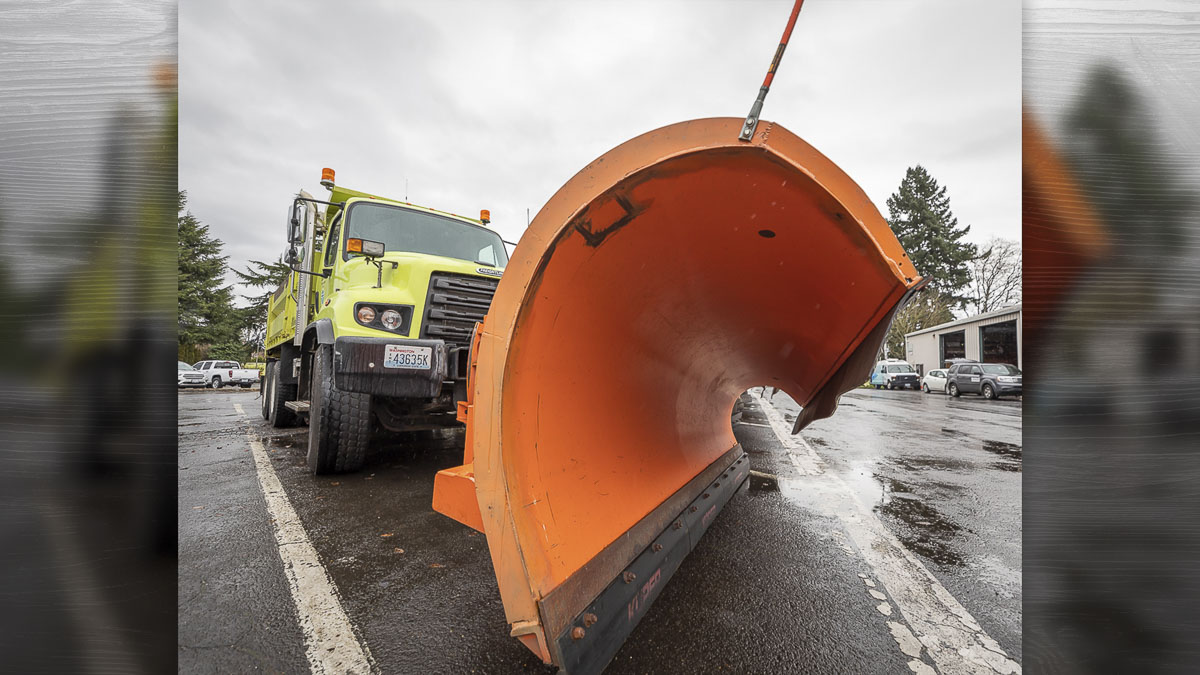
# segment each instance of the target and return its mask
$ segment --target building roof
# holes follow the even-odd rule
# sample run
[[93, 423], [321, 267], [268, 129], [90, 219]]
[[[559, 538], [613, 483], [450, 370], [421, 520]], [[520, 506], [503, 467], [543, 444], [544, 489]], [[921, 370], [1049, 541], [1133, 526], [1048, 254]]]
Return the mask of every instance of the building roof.
[[999, 309], [974, 316], [956, 320], [905, 334], [905, 338], [936, 331], [955, 326], [968, 324], [988, 319], [1007, 315], [1020, 313], [1022, 309], [1022, 303], [1006, 306]]

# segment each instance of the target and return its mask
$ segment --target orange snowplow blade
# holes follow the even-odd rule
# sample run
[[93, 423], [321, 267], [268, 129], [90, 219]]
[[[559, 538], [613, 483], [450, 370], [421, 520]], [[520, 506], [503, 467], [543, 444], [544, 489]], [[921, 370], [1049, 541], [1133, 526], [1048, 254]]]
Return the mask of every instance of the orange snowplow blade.
[[859, 187], [825, 157], [779, 125], [762, 122], [752, 142], [738, 141], [742, 119], [720, 118], [675, 124], [633, 139], [598, 158], [564, 185], [543, 208], [517, 245], [475, 343], [469, 402], [459, 413], [468, 426], [465, 466], [441, 472], [435, 486], [435, 509], [485, 532], [511, 632], [542, 658], [575, 673], [601, 670], [720, 509], [746, 479], [750, 467], [733, 435], [729, 417], [740, 392], [758, 385], [777, 386], [804, 406], [796, 427], [833, 413], [838, 395], [864, 382], [894, 311], [921, 280], [881, 216]]

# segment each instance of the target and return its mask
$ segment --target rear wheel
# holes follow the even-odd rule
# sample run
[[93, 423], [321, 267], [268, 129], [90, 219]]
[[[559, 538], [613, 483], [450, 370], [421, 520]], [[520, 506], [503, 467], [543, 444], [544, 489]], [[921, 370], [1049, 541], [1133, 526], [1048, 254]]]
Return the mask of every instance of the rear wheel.
[[955, 383], [951, 382], [948, 387], [949, 394], [953, 397], [960, 397], [960, 391]]
[[331, 345], [319, 345], [314, 353], [310, 394], [308, 466], [316, 474], [356, 471], [361, 468], [365, 460], [370, 431], [370, 395], [336, 389], [333, 379], [333, 354]]
[[296, 399], [297, 385], [284, 383], [280, 375], [281, 361], [277, 361], [269, 365], [268, 376], [270, 383], [266, 394], [267, 398], [268, 418], [272, 426], [277, 428], [294, 426], [297, 421], [295, 412], [284, 406], [285, 402]]
[[985, 384], [982, 389], [982, 394], [985, 399], [990, 400], [997, 398], [994, 388], [989, 384]]
[[212, 380], [212, 387], [215, 389], [220, 389], [223, 385], [222, 380], [220, 376], [214, 376]]

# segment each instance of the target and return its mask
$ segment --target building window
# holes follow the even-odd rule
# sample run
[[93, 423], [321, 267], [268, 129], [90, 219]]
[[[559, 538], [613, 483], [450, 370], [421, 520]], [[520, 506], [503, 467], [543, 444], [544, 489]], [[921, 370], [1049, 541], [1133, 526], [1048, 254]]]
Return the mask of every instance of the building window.
[[1005, 363], [1015, 365], [1019, 363], [1018, 356], [1016, 319], [1008, 321], [984, 326], [979, 328], [981, 350], [980, 361], [987, 363]]
[[966, 358], [965, 349], [965, 331], [958, 331], [947, 333], [940, 336], [941, 364], [945, 364], [948, 360], [958, 358]]

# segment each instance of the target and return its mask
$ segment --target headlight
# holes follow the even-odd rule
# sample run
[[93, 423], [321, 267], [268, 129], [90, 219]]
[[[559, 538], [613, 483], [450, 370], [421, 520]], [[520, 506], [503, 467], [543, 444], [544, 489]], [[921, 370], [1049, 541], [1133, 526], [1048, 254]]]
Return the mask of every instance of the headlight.
[[376, 313], [375, 309], [369, 306], [362, 306], [358, 309], [357, 314], [358, 320], [362, 323], [366, 324], [370, 323], [375, 319]]
[[997, 379], [999, 382], [1010, 383], [1015, 381], [1015, 378], [1011, 376], [998, 376]]
[[[384, 327], [390, 330], [395, 330], [402, 322], [402, 316], [397, 310], [389, 309], [383, 312], [380, 319], [381, 322]], [[374, 313], [372, 310], [372, 316]]]

